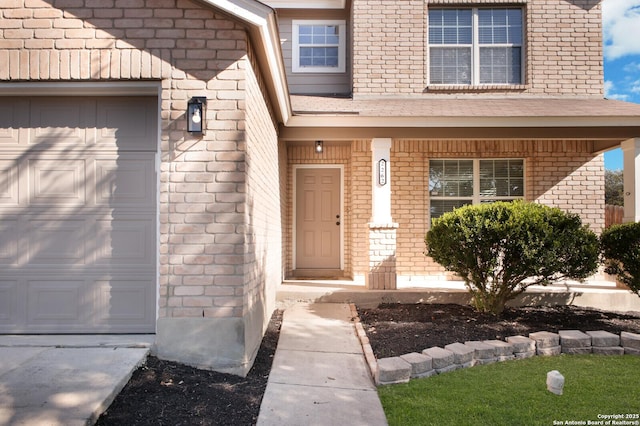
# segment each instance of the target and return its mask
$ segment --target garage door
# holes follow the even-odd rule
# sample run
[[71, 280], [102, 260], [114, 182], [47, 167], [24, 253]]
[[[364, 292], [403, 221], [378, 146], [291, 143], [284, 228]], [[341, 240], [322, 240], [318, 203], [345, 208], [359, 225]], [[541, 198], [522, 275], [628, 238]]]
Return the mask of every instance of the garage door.
[[130, 333], [155, 331], [156, 271], [156, 186], [155, 158], [157, 143], [157, 104], [155, 98], [141, 97], [122, 98], [46, 97], [14, 98], [0, 97], [0, 333]]

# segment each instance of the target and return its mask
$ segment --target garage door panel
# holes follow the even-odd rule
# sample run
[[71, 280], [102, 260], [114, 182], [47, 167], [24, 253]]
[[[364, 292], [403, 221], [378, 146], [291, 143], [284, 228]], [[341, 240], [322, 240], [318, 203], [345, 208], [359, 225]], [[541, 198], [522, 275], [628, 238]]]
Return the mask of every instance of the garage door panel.
[[133, 320], [136, 323], [153, 323], [154, 319], [154, 307], [149, 303], [153, 298], [149, 292], [153, 287], [148, 279], [121, 279], [113, 278], [108, 281], [97, 281], [97, 305], [95, 310], [98, 315], [96, 319], [99, 324], [119, 324], [124, 325], [131, 324]]
[[37, 159], [29, 160], [29, 192], [30, 196], [29, 205], [70, 205], [81, 206], [86, 203], [86, 194], [85, 187], [86, 177], [84, 160], [57, 160], [59, 161]]
[[17, 316], [18, 310], [18, 280], [2, 280], [0, 283], [0, 325], [14, 325], [19, 323], [19, 320]]
[[34, 325], [54, 323], [59, 325], [65, 323], [69, 325], [79, 325], [85, 322], [80, 313], [86, 309], [86, 299], [83, 295], [85, 286], [85, 280], [64, 280], [43, 279], [29, 281], [27, 285], [28, 297], [28, 325]]
[[155, 152], [157, 148], [157, 138], [155, 100], [141, 97], [129, 99], [125, 102], [117, 98], [106, 100], [97, 105], [97, 129], [96, 144], [103, 146], [115, 146], [124, 151], [144, 151]]
[[126, 159], [97, 159], [95, 164], [96, 174], [96, 204], [100, 206], [122, 207], [129, 206], [134, 206], [141, 208], [154, 209], [156, 204], [155, 191], [156, 182], [154, 178], [155, 172], [155, 156], [151, 154], [129, 154]]
[[153, 266], [155, 262], [155, 221], [146, 217], [120, 217], [116, 216], [111, 219], [96, 220], [96, 264], [107, 265], [141, 265]]
[[0, 265], [18, 265], [19, 239], [19, 222], [16, 217], [6, 216], [0, 222]]
[[95, 101], [66, 98], [55, 98], [38, 98], [31, 102], [30, 113], [30, 136], [28, 141], [30, 146], [36, 145], [42, 148], [56, 146], [71, 146], [75, 148], [90, 145], [95, 142], [91, 129], [95, 128]]
[[0, 97], [0, 333], [142, 333], [155, 331], [157, 254], [157, 99], [152, 97], [117, 98], [113, 97], [30, 97], [12, 98]]
[[18, 166], [18, 162], [15, 160], [0, 159], [0, 206], [15, 206], [19, 205], [19, 182], [18, 178], [19, 174]]
[[23, 99], [17, 98], [10, 98], [8, 101], [0, 104], [0, 149], [5, 147], [14, 148], [19, 145], [21, 141], [25, 141], [28, 139], [25, 136], [28, 125], [28, 102]]
[[34, 265], [82, 265], [86, 263], [86, 250], [88, 238], [86, 222], [84, 219], [64, 219], [48, 217], [29, 218], [27, 226], [28, 257], [27, 264]]

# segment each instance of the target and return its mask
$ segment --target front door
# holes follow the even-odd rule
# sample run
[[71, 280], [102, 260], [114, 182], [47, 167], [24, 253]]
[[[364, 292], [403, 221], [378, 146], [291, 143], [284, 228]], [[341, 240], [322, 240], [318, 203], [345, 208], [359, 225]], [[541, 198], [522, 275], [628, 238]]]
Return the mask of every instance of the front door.
[[296, 174], [296, 270], [308, 269], [337, 270], [341, 268], [341, 168], [297, 168]]

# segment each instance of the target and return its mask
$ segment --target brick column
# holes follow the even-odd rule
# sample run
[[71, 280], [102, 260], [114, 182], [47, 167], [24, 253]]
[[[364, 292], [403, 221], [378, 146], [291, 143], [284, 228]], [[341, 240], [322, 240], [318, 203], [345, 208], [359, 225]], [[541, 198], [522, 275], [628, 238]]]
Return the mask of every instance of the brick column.
[[393, 223], [383, 224], [369, 223], [369, 269], [365, 281], [367, 289], [378, 290], [389, 290], [397, 288], [396, 261], [396, 232], [399, 224]]

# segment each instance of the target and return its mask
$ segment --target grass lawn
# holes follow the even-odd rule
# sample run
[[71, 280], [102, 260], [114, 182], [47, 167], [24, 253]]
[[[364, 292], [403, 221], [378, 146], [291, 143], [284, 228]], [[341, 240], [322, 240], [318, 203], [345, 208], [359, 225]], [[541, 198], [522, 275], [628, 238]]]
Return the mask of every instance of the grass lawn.
[[[384, 386], [379, 388], [379, 393], [389, 424], [396, 425], [568, 425], [592, 424], [613, 425], [640, 425], [640, 356], [561, 355], [552, 357], [539, 357], [504, 362], [464, 369], [399, 385]], [[546, 390], [546, 373], [557, 369], [565, 378], [564, 392], [560, 397]], [[618, 419], [604, 419], [603, 415], [623, 415]]]

